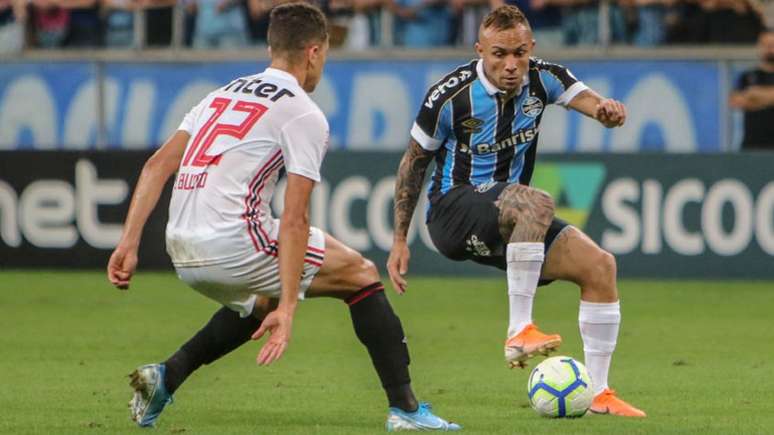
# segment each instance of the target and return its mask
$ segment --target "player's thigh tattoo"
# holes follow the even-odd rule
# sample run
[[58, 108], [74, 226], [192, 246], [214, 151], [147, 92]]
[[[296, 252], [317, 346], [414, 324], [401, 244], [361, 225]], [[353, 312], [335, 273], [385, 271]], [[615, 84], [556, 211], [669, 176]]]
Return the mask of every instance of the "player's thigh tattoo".
[[511, 184], [502, 191], [495, 204], [499, 209], [499, 229], [503, 239], [509, 242], [542, 242], [553, 218], [554, 212], [554, 203], [550, 195], [542, 191], [519, 184]]
[[547, 262], [550, 262], [551, 269], [558, 270], [564, 270], [572, 265], [574, 261], [572, 249], [573, 244], [575, 244], [574, 240], [579, 240], [583, 237], [579, 230], [569, 225], [563, 229], [554, 239], [547, 253]]

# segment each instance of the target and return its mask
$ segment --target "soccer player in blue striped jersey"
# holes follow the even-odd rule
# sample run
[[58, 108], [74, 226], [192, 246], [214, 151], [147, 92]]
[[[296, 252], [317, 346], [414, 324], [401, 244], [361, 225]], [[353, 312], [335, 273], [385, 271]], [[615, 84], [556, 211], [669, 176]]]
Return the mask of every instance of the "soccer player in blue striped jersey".
[[549, 194], [529, 186], [535, 163], [540, 122], [546, 105], [555, 104], [578, 111], [609, 128], [622, 126], [627, 116], [623, 103], [602, 97], [577, 79], [564, 67], [531, 57], [535, 43], [529, 23], [519, 9], [513, 6], [501, 6], [490, 13], [482, 22], [476, 48], [480, 58], [457, 68], [432, 86], [423, 101], [410, 133], [411, 139], [398, 171], [395, 195], [395, 230], [393, 244], [387, 266], [393, 284], [398, 292], [404, 293], [410, 253], [406, 238], [428, 165], [434, 160], [436, 164], [429, 190], [430, 205], [426, 218], [431, 238], [441, 254], [453, 260], [468, 260], [506, 270], [510, 320], [505, 345], [505, 360], [512, 366], [525, 366], [528, 359], [537, 354], [547, 354], [561, 345], [560, 335], [542, 333], [532, 322], [532, 308], [536, 287], [557, 279], [571, 281], [580, 286], [579, 324], [584, 346], [585, 359], [595, 390], [592, 412], [644, 418], [645, 413], [622, 400], [608, 386], [608, 373], [619, 330], [620, 314], [615, 259], [581, 231], [554, 216], [554, 203]]

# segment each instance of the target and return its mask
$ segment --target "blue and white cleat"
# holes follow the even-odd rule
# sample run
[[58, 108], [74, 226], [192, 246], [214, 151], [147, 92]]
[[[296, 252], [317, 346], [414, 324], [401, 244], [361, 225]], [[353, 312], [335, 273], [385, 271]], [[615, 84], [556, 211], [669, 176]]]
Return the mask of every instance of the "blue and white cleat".
[[418, 409], [413, 412], [407, 412], [395, 407], [390, 407], [388, 417], [386, 423], [386, 430], [389, 432], [406, 431], [458, 431], [463, 428], [459, 425], [445, 420], [433, 414], [431, 404], [424, 402], [420, 402]]
[[130, 413], [130, 417], [134, 421], [141, 427], [153, 427], [160, 414], [163, 410], [165, 406], [173, 401], [172, 396], [168, 393], [164, 384], [164, 379], [166, 368], [164, 364], [150, 364], [139, 367], [130, 374], [130, 385], [134, 390], [134, 395], [129, 403]]

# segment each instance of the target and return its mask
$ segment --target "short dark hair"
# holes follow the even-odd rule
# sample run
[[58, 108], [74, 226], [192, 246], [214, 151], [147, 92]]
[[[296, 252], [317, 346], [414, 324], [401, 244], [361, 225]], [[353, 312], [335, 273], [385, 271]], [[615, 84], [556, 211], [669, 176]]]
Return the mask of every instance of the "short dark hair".
[[531, 27], [526, 17], [518, 7], [511, 5], [503, 5], [491, 11], [484, 19], [481, 25], [482, 29], [491, 28], [498, 30], [505, 30], [513, 28], [520, 24], [531, 30]]
[[301, 2], [283, 4], [275, 7], [271, 12], [267, 38], [272, 52], [291, 52], [301, 50], [311, 43], [326, 41], [328, 37], [327, 21], [320, 9], [313, 5]]

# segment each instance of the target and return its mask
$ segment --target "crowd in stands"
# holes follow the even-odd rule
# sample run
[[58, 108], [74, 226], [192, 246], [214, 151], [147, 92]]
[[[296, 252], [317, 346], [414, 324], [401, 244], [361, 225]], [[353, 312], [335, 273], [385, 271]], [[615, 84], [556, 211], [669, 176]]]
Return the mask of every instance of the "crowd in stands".
[[[605, 33], [610, 43], [643, 46], [657, 46], [669, 44], [736, 44], [753, 43], [762, 30], [774, 24], [774, 0], [610, 0], [602, 4], [596, 0], [321, 0], [315, 1], [329, 16], [332, 27], [332, 45], [355, 49], [386, 45], [427, 48], [470, 44], [475, 41], [480, 18], [491, 8], [503, 3], [515, 4], [524, 11], [531, 23], [538, 43], [544, 46], [596, 45], [600, 43], [600, 17], [608, 19]], [[143, 46], [162, 47], [171, 45], [176, 2], [182, 9], [182, 45], [197, 48], [237, 48], [265, 43], [269, 12], [275, 5], [288, 0], [0, 0], [0, 52], [16, 51], [23, 46], [49, 49], [63, 47], [132, 47], [137, 45], [136, 31], [144, 31]], [[383, 26], [393, 27], [386, 33]]]

